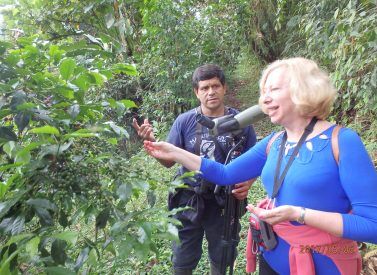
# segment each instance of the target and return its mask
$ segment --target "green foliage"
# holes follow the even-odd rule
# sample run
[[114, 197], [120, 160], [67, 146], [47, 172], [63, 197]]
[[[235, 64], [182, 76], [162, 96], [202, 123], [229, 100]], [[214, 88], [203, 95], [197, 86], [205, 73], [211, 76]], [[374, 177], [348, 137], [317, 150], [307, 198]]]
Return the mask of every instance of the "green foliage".
[[[333, 118], [355, 128], [368, 140], [366, 147], [376, 153], [376, 125], [369, 120], [376, 115], [376, 4], [372, 1], [292, 1], [288, 0], [270, 1], [223, 0], [217, 1], [150, 1], [96, 0], [80, 1], [22, 0], [1, 2], [15, 5], [3, 13], [6, 22], [5, 39], [0, 42], [0, 274], [30, 273], [67, 274], [94, 272], [108, 274], [120, 272], [134, 274], [140, 272], [161, 274], [170, 273], [170, 240], [177, 238], [176, 221], [171, 219], [164, 206], [171, 173], [166, 171], [141, 153], [130, 155], [140, 150], [141, 143], [136, 142], [129, 123], [134, 115], [148, 117], [155, 127], [157, 137], [163, 139], [172, 119], [195, 104], [190, 78], [193, 70], [199, 65], [209, 62], [218, 63], [230, 74], [239, 62], [240, 51], [246, 44], [257, 58], [243, 57], [244, 69], [235, 71], [235, 81], [253, 83], [243, 87], [240, 93], [255, 91], [260, 69], [263, 64], [281, 57], [301, 55], [315, 59], [330, 72], [340, 93]], [[202, 273], [209, 269], [204, 256], [197, 270]], [[251, 195], [259, 198], [264, 193], [259, 186]], [[257, 94], [244, 96], [251, 102], [255, 102]], [[266, 120], [258, 131], [265, 134]], [[245, 248], [241, 240], [240, 250]]]
[[[88, 43], [100, 47], [103, 51], [98, 50], [98, 48], [87, 49], [93, 54], [98, 54], [105, 55], [109, 52], [116, 54], [120, 60], [124, 60], [126, 56], [133, 56], [134, 44], [133, 40], [137, 35], [138, 30], [134, 30], [133, 24], [137, 23], [141, 18], [137, 8], [143, 3], [139, 1], [131, 1], [103, 0], [98, 1], [94, 0], [78, 1], [40, 0], [30, 1], [22, 0], [16, 2], [15, 7], [7, 16], [7, 24], [9, 28], [18, 28], [22, 25], [22, 31], [27, 34], [42, 33], [47, 34], [49, 40], [63, 40], [68, 37], [77, 38], [85, 38]], [[83, 51], [84, 49], [78, 47], [77, 51]]]
[[[217, 63], [225, 69], [233, 69], [236, 63], [240, 48], [243, 43], [243, 34], [236, 17], [242, 17], [248, 1], [194, 1], [190, 0], [184, 1], [165, 1], [155, 0], [148, 2], [142, 10], [143, 22], [142, 51], [140, 55], [140, 72], [143, 78], [148, 84], [148, 95], [143, 94], [143, 99], [150, 96], [152, 100], [147, 99], [148, 102], [152, 102], [156, 95], [162, 93], [172, 94], [183, 108], [175, 110], [175, 114], [193, 107], [196, 100], [192, 91], [191, 76], [195, 68], [205, 63]], [[171, 101], [165, 101], [166, 105], [171, 105]], [[149, 109], [153, 109], [152, 106], [144, 105]], [[164, 111], [164, 107], [158, 109]]]
[[269, 62], [279, 58], [294, 56], [304, 56], [315, 60], [330, 73], [334, 83], [339, 91], [339, 95], [333, 113], [335, 120], [344, 125], [357, 122], [362, 124], [362, 136], [368, 140], [376, 140], [375, 130], [370, 123], [370, 117], [377, 117], [377, 86], [376, 82], [377, 76], [377, 35], [375, 26], [377, 21], [377, 7], [373, 1], [356, 1], [352, 0], [332, 1], [302, 1], [280, 0], [275, 2], [267, 1], [252, 1], [252, 5], [255, 15], [249, 24], [249, 40], [250, 47], [264, 62]]
[[[175, 223], [164, 209], [153, 209], [156, 184], [156, 180], [124, 157], [117, 144], [127, 141], [129, 134], [123, 127], [108, 119], [107, 113], [117, 112], [121, 117], [136, 105], [131, 100], [107, 98], [99, 92], [103, 85], [116, 74], [136, 75], [135, 67], [124, 63], [115, 63], [105, 55], [88, 56], [84, 50], [89, 46], [86, 42], [67, 40], [60, 44], [53, 44], [43, 39], [43, 36], [20, 37], [14, 45], [1, 42], [3, 54], [0, 58], [1, 69], [10, 73], [1, 75], [1, 114], [0, 139], [1, 153], [0, 217], [1, 245], [0, 274], [10, 274], [20, 265], [33, 265], [49, 274], [70, 273], [80, 270], [88, 270], [98, 262], [106, 251], [125, 259], [134, 255], [142, 262], [152, 253], [157, 254], [156, 243], [159, 238], [176, 239]], [[132, 205], [145, 193], [149, 194], [146, 206], [142, 209], [133, 209]], [[94, 233], [86, 235], [81, 234], [74, 229], [78, 221], [90, 227]], [[79, 240], [80, 253], [74, 248]], [[98, 45], [97, 51], [102, 51]]]
[[[335, 109], [336, 115], [338, 120], [344, 123], [349, 123], [358, 116], [370, 117], [376, 116], [377, 112], [377, 96], [375, 92], [377, 88], [377, 33], [375, 28], [377, 20], [377, 9], [375, 5], [367, 3], [361, 4], [356, 1], [325, 1], [321, 4], [307, 3], [302, 3], [302, 10], [305, 4], [304, 13], [299, 21], [299, 26], [306, 26], [300, 28], [300, 31], [305, 38], [307, 51], [305, 55], [317, 60], [330, 71], [333, 80], [340, 93]], [[318, 24], [319, 18], [321, 18], [321, 24]]]

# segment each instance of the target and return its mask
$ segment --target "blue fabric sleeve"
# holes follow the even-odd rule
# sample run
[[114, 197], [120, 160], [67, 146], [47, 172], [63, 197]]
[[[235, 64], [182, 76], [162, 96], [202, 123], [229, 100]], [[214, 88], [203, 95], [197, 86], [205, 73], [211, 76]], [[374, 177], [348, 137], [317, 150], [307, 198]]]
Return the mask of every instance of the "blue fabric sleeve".
[[269, 135], [246, 152], [237, 158], [227, 165], [224, 165], [208, 159], [202, 158], [200, 170], [202, 173], [204, 178], [209, 181], [215, 183], [219, 185], [230, 185], [245, 181], [256, 177], [260, 176], [261, 172], [263, 168], [267, 157], [266, 154], [266, 147], [268, 142], [272, 135]]
[[349, 129], [342, 129], [339, 135], [339, 171], [341, 183], [352, 205], [352, 213], [342, 215], [343, 219], [343, 237], [359, 241], [377, 243], [377, 172], [359, 136], [353, 131]]
[[182, 130], [181, 124], [181, 120], [179, 116], [174, 122], [172, 126], [168, 135], [167, 142], [168, 142], [178, 147], [183, 148], [183, 145], [184, 143], [182, 139], [181, 128]]

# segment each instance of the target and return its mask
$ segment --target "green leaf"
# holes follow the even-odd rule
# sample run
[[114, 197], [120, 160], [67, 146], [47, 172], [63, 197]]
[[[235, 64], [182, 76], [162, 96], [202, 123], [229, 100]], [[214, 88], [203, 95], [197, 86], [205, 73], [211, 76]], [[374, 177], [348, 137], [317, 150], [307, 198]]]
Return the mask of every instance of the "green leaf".
[[12, 270], [17, 263], [18, 253], [20, 249], [17, 250], [17, 245], [15, 244], [10, 245], [12, 246], [3, 246], [0, 250], [0, 260], [2, 257], [2, 261], [0, 263], [0, 274], [5, 275], [11, 275], [15, 274], [14, 270]]
[[29, 110], [35, 108], [37, 105], [31, 102], [27, 102], [23, 103], [19, 105], [17, 105], [16, 110], [18, 111]]
[[35, 120], [43, 120], [47, 122], [51, 122], [53, 120], [48, 116], [50, 113], [50, 112], [45, 110], [37, 109], [39, 110], [34, 110], [34, 114]]
[[117, 190], [117, 194], [121, 200], [126, 201], [131, 197], [132, 193], [132, 185], [128, 183], [124, 184], [122, 184]]
[[61, 59], [64, 52], [64, 51], [59, 49], [59, 46], [55, 45], [50, 45], [49, 54], [49, 55], [54, 62], [59, 62]]
[[370, 82], [373, 87], [377, 88], [377, 66], [376, 66], [373, 71], [371, 75]]
[[25, 222], [25, 217], [21, 215], [19, 216], [14, 216], [7, 218], [3, 219], [0, 224], [0, 231], [2, 231], [6, 233], [10, 233], [12, 235], [17, 235], [21, 233], [23, 231]]
[[339, 12], [339, 8], [337, 8], [334, 13], [334, 19], [337, 19]]
[[52, 244], [51, 247], [51, 256], [55, 263], [59, 264], [64, 265], [68, 257], [65, 251], [65, 249], [67, 245], [66, 241], [58, 239], [55, 239]]
[[0, 96], [0, 110], [3, 106], [7, 105], [7, 98], [4, 96]]
[[114, 25], [115, 19], [112, 12], [111, 12], [107, 14], [106, 13], [105, 18], [106, 26], [108, 29]]
[[96, 224], [95, 222], [96, 228], [101, 229], [105, 228], [106, 225], [109, 218], [110, 210], [109, 208], [106, 208], [100, 212], [97, 216], [96, 219]]
[[132, 240], [125, 240], [127, 241], [123, 241], [118, 244], [118, 248], [119, 256], [122, 258], [128, 257], [132, 250], [133, 244], [134, 241]]
[[101, 46], [101, 48], [103, 48], [103, 44], [100, 38], [97, 38], [89, 34], [84, 34], [84, 36], [88, 38], [90, 42], [91, 41], [94, 44]]
[[70, 118], [75, 119], [78, 115], [80, 112], [80, 106], [79, 104], [75, 104], [69, 107], [67, 113], [68, 111], [68, 114], [72, 117]]
[[122, 127], [116, 125], [114, 122], [111, 121], [103, 123], [106, 124], [110, 126], [110, 127], [117, 135], [127, 137], [125, 138], [129, 138], [129, 134], [128, 134], [127, 130], [126, 130]]
[[12, 112], [10, 109], [3, 109], [1, 110], [0, 111], [0, 119], [1, 119], [13, 113]]
[[9, 169], [18, 167], [24, 164], [21, 163], [12, 163], [14, 164], [0, 165], [0, 172], [7, 171]]
[[29, 199], [26, 203], [26, 204], [31, 206], [34, 208], [35, 212], [39, 218], [42, 225], [43, 226], [52, 226], [54, 223], [51, 215], [49, 211], [48, 210], [55, 212], [56, 212], [57, 208], [55, 204], [46, 199]]
[[80, 253], [78, 257], [77, 258], [74, 268], [77, 273], [78, 271], [89, 257], [89, 254], [91, 250], [89, 247], [85, 247]]
[[97, 254], [96, 254], [94, 249], [93, 249], [89, 252], [89, 256], [87, 262], [88, 265], [93, 265], [93, 266], [97, 264], [98, 263], [98, 259]]
[[77, 241], [78, 236], [78, 232], [69, 231], [65, 231], [60, 233], [54, 234], [51, 237], [58, 239], [63, 240], [72, 244], [73, 245], [75, 245]]
[[53, 226], [54, 224], [53, 220], [50, 213], [44, 208], [35, 208], [35, 211], [37, 215], [38, 216], [42, 226]]
[[5, 41], [0, 41], [0, 56], [2, 56], [5, 52], [7, 48], [11, 48], [13, 45], [12, 43]]
[[92, 83], [98, 85], [102, 85], [107, 78], [103, 75], [97, 72], [90, 72], [89, 75], [92, 76], [92, 81], [93, 79]]
[[0, 83], [0, 91], [4, 93], [7, 93], [11, 91], [12, 90], [11, 85], [5, 84], [1, 82]]
[[91, 131], [87, 129], [81, 129], [77, 131], [64, 135], [64, 138], [75, 137], [84, 138], [93, 137], [97, 137], [99, 136], [98, 133], [94, 133]]
[[86, 92], [89, 88], [92, 81], [91, 82], [92, 77], [86, 73], [82, 73], [84, 74], [81, 74], [75, 79], [71, 82], [73, 83], [83, 91]]
[[13, 131], [13, 127], [11, 126], [3, 126], [1, 127], [0, 128], [0, 144], [5, 142], [12, 141], [17, 141], [17, 137], [15, 133]]
[[125, 99], [123, 100], [118, 101], [122, 103], [123, 103], [126, 108], [135, 108], [139, 107], [135, 104], [135, 102], [131, 100], [127, 100]]
[[76, 273], [66, 268], [62, 267], [55, 266], [53, 267], [48, 267], [44, 268], [44, 269], [48, 275], [76, 275]]
[[64, 80], [68, 80], [72, 75], [76, 66], [76, 64], [75, 60], [71, 58], [67, 58], [62, 61], [60, 65], [60, 73], [62, 77]]
[[26, 252], [32, 257], [36, 256], [38, 253], [38, 247], [40, 242], [40, 238], [37, 236], [27, 242], [25, 248]]
[[10, 104], [10, 107], [12, 111], [17, 111], [17, 107], [21, 105], [21, 106], [25, 103], [27, 98], [25, 93], [23, 91], [19, 90], [14, 93]]
[[65, 228], [70, 224], [68, 220], [67, 214], [62, 210], [60, 210], [59, 214], [59, 218], [58, 220], [60, 225], [64, 227], [62, 228]]
[[15, 159], [15, 163], [29, 163], [31, 159], [31, 155], [29, 151], [19, 151], [21, 152], [17, 152]]
[[179, 240], [178, 233], [178, 231], [177, 227], [169, 223], [168, 226], [168, 231], [175, 240]]
[[29, 130], [29, 133], [44, 134], [52, 134], [58, 136], [60, 135], [60, 133], [58, 129], [52, 126], [47, 125], [45, 126], [39, 127]]
[[[113, 145], [117, 145], [118, 143], [117, 139], [115, 138], [111, 138], [107, 139], [107, 142]], [[1, 172], [1, 168], [0, 166], [0, 170]]]
[[29, 189], [24, 189], [26, 190], [19, 191], [15, 194], [13, 198], [8, 200], [4, 202], [0, 202], [0, 219], [1, 219], [7, 214], [11, 207], [17, 203], [25, 193], [29, 191]]
[[19, 132], [21, 132], [29, 125], [31, 117], [31, 114], [27, 112], [21, 112], [17, 114], [14, 119], [17, 126], [19, 130]]
[[84, 13], [86, 13], [93, 9], [93, 8], [95, 4], [96, 3], [92, 3], [84, 7]]
[[156, 201], [156, 197], [155, 192], [148, 190], [147, 193], [147, 200], [150, 207], [153, 207], [155, 205]]
[[6, 246], [9, 246], [10, 244], [17, 243], [25, 239], [26, 239], [30, 238], [34, 236], [34, 234], [28, 233], [23, 233], [25, 234], [21, 234], [14, 236], [12, 236], [6, 244]]
[[35, 149], [40, 147], [40, 146], [45, 144], [45, 142], [32, 142], [26, 146], [18, 151], [16, 154], [16, 155], [19, 154], [23, 154], [27, 152], [30, 152]]
[[26, 201], [27, 204], [34, 207], [35, 208], [42, 208], [54, 211], [54, 213], [57, 209], [57, 206], [53, 203], [46, 199], [42, 199], [39, 198], [35, 199], [30, 199]]
[[50, 145], [42, 147], [40, 153], [39, 152], [39, 157], [42, 158], [47, 155], [52, 155], [56, 156], [67, 150], [72, 145], [73, 141], [68, 141], [70, 142], [56, 145]]
[[115, 73], [120, 74], [118, 73], [123, 73], [128, 75], [135, 76], [137, 75], [137, 71], [135, 66], [130, 64], [122, 63], [117, 63], [119, 64], [115, 64], [112, 68], [112, 71]]
[[55, 88], [55, 91], [60, 95], [68, 99], [73, 99], [74, 97], [74, 91], [71, 89], [65, 86], [59, 86]]

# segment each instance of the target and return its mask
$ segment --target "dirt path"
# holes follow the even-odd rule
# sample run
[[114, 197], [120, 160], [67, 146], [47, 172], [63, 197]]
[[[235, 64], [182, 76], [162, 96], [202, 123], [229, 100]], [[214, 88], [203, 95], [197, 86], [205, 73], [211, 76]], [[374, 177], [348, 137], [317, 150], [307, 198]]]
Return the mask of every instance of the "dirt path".
[[232, 89], [228, 89], [227, 93], [225, 95], [225, 101], [226, 105], [237, 109], [240, 110], [244, 104], [245, 103], [242, 103], [238, 96], [239, 96], [239, 92], [241, 88], [247, 85], [246, 81], [238, 80], [234, 83]]

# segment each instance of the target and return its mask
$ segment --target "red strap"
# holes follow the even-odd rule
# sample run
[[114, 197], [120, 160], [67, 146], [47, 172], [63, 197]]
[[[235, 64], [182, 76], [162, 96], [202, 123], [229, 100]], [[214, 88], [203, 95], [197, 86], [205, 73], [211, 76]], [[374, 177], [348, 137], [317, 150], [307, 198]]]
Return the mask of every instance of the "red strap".
[[338, 140], [339, 132], [342, 127], [340, 125], [336, 125], [334, 129], [333, 130], [331, 139], [332, 149], [333, 155], [336, 162], [339, 166], [339, 147]]
[[278, 136], [282, 134], [285, 131], [282, 131], [275, 133], [271, 138], [268, 143], [266, 149], [266, 155], [268, 156], [269, 153], [272, 145], [275, 140], [276, 140]]

